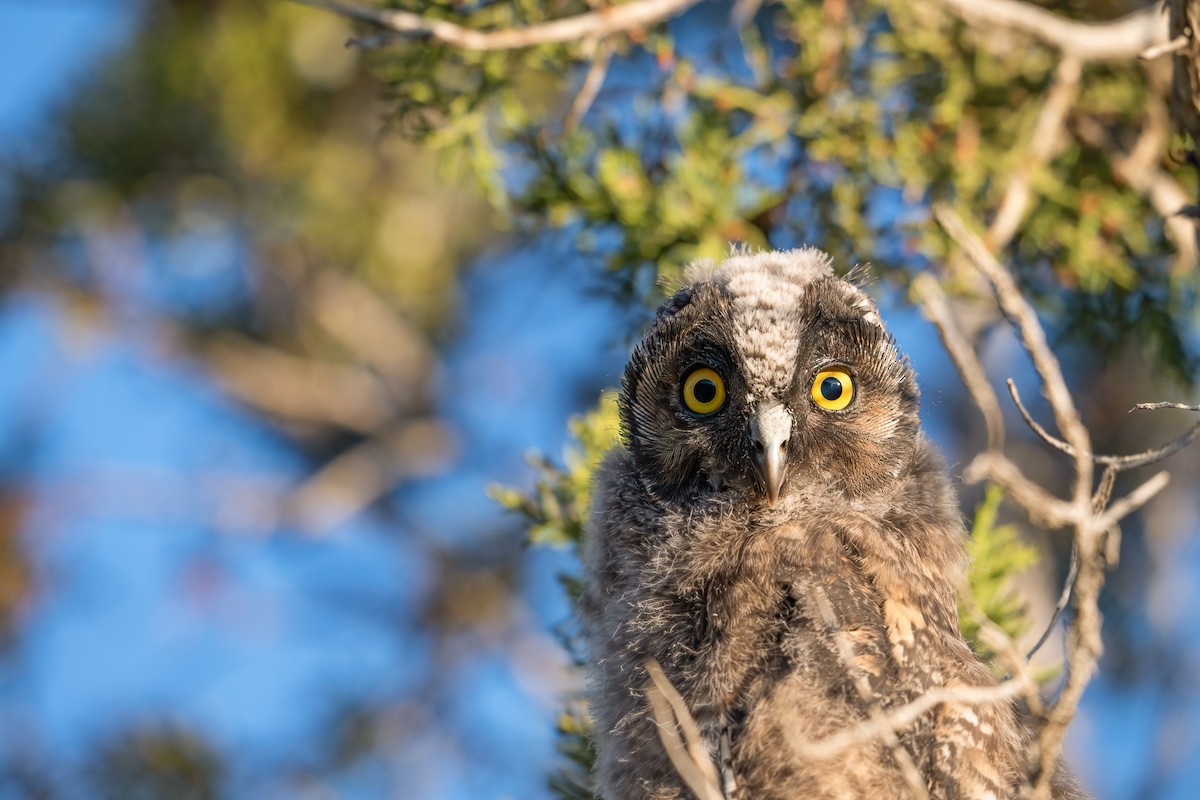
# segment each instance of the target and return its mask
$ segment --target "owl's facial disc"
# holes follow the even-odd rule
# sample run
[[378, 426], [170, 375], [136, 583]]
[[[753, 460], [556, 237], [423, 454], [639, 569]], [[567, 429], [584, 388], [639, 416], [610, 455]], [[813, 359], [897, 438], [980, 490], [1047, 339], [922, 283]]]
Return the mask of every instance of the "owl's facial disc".
[[753, 444], [758, 472], [764, 484], [769, 505], [774, 506], [778, 499], [781, 487], [786, 475], [786, 453], [792, 429], [793, 419], [791, 413], [779, 402], [764, 402], [756, 408], [750, 422], [750, 433]]

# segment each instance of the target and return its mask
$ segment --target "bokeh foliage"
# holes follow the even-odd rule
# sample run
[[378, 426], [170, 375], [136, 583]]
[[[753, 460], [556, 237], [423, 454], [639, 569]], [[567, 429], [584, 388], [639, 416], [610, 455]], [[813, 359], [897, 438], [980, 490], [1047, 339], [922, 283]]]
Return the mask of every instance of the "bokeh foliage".
[[497, 485], [490, 487], [489, 492], [504, 508], [522, 515], [526, 521], [529, 541], [533, 543], [575, 548], [579, 546], [588, 509], [593, 473], [606, 452], [616, 443], [619, 434], [617, 413], [616, 392], [604, 392], [596, 409], [571, 419], [568, 424], [571, 441], [564, 449], [561, 465], [540, 454], [531, 454], [529, 459], [538, 471], [535, 489], [528, 494], [514, 488]]
[[975, 608], [1017, 641], [1027, 630], [1029, 623], [1026, 605], [1013, 586], [1013, 578], [1038, 563], [1038, 550], [1022, 542], [1015, 524], [997, 524], [997, 517], [1004, 494], [1000, 487], [989, 485], [982, 501], [977, 507], [971, 525], [968, 552], [971, 560], [967, 576], [967, 587], [971, 600], [969, 607], [960, 602], [959, 623], [964, 636], [981, 658], [990, 660], [996, 657], [979, 639], [979, 623], [973, 612]]
[[[172, 0], [122, 12], [133, 28], [126, 43], [94, 66], [36, 139], [7, 151], [0, 216], [0, 287], [64, 310], [77, 347], [100, 347], [123, 336], [133, 354], [213, 385], [226, 407], [239, 400], [260, 438], [247, 446], [287, 450], [313, 478], [333, 458], [389, 450], [370, 464], [382, 485], [348, 513], [372, 505], [399, 530], [395, 505], [379, 495], [446, 458], [432, 399], [436, 341], [451, 331], [463, 263], [496, 234], [495, 216], [471, 180], [452, 181], [419, 145], [383, 133], [382, 89], [344, 42], [353, 32], [347, 21], [282, 2]], [[378, 691], [364, 709], [361, 699], [320, 695], [314, 687], [307, 710], [328, 712], [326, 751], [313, 758], [240, 750], [164, 710], [164, 716], [79, 734], [74, 763], [65, 763], [32, 719], [0, 741], [0, 795], [25, 797], [202, 798], [261, 795], [272, 784], [305, 794], [357, 770], [385, 774], [398, 757], [397, 708], [404, 700]], [[47, 531], [26, 531], [24, 509], [38, 500], [42, 446], [59, 434], [39, 429], [40, 415], [6, 451], [0, 542], [0, 669], [23, 704], [21, 677], [40, 608], [71, 586], [67, 577], [49, 572], [35, 548]], [[218, 535], [304, 536], [329, 506], [325, 484], [285, 486], [268, 479], [238, 499], [236, 464], [229, 469], [229, 494], [173, 511]], [[465, 585], [494, 587], [499, 601], [461, 609], [461, 628], [506, 619], [516, 554], [494, 553], [461, 571], [452, 557], [432, 560], [428, 608], [404, 609], [418, 618], [430, 617]], [[445, 681], [462, 653], [437, 653]], [[341, 611], [365, 599], [333, 596], [322, 600]], [[363, 607], [357, 617], [368, 621], [393, 612]], [[386, 624], [393, 634], [406, 622], [397, 617]], [[434, 724], [403, 726], [434, 732]]]
[[[595, 42], [473, 54], [427, 40], [393, 44], [377, 53], [400, 128], [475, 170], [495, 204], [525, 224], [565, 226], [577, 231], [581, 251], [597, 253], [615, 272], [609, 285], [651, 302], [688, 259], [723, 255], [731, 241], [783, 247], [806, 243], [829, 249], [841, 265], [870, 260], [877, 271], [898, 280], [948, 256], [947, 240], [929, 222], [925, 209], [934, 201], [949, 203], [965, 219], [988, 223], [1018, 174], [1033, 190], [1017, 233], [997, 244], [1067, 334], [1113, 353], [1127, 347], [1143, 352], [1186, 383], [1196, 361], [1181, 332], [1193, 317], [1196, 271], [1174, 257], [1161, 214], [1114, 166], [1136, 140], [1164, 117], [1162, 64], [1085, 62], [1061, 142], [1043, 163], [1029, 155], [1059, 60], [1057, 52], [1027, 37], [973, 28], [930, 2], [895, 0], [789, 0], [767, 6], [741, 30], [728, 24], [729, 6], [702, 4], [677, 25], [613, 36], [616, 52], [606, 84], [580, 125], [572, 125], [567, 107], [595, 50]], [[517, 26], [580, 12], [581, 3], [495, 3], [469, 7], [448, 3], [397, 5], [476, 28]], [[1195, 197], [1196, 178], [1183, 149], [1162, 147], [1155, 163]], [[1099, 22], [1140, 7], [1136, 2], [1055, 5], [1070, 15]], [[559, 101], [546, 102], [547, 75], [558, 76]], [[1129, 312], [1147, 301], [1169, 312], [1143, 316]]]

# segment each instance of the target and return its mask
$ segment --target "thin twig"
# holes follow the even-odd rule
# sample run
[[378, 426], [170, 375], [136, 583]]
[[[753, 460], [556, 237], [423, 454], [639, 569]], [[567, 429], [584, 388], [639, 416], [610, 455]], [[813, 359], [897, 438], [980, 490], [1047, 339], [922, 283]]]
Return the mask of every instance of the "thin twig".
[[467, 50], [485, 51], [517, 49], [539, 45], [582, 41], [588, 38], [601, 38], [618, 32], [647, 27], [679, 14], [700, 0], [639, 0], [561, 19], [523, 27], [485, 31], [476, 30], [445, 20], [430, 18], [399, 9], [385, 9], [356, 5], [333, 0], [291, 0], [297, 3], [327, 10], [349, 18], [375, 25], [403, 38], [427, 38]]
[[1061, 616], [1065, 610], [1072, 596], [1078, 572], [1078, 554], [1073, 542], [1069, 559], [1069, 568], [1057, 601], [1054, 607], [1050, 618], [1043, 632], [1037, 641], [1026, 654], [1025, 659], [1032, 659], [1049, 638]]
[[938, 281], [929, 274], [920, 274], [913, 280], [913, 290], [924, 314], [934, 325], [945, 348], [976, 405], [984, 416], [989, 450], [1000, 450], [1004, 443], [1004, 430], [1003, 417], [998, 399], [983, 369], [970, 345], [954, 323], [948, 300]]
[[1009, 378], [1006, 382], [1011, 397], [1026, 425], [1045, 443], [1069, 456], [1074, 456], [1074, 451], [1070, 445], [1046, 431], [1044, 427], [1034, 419], [1023, 404], [1013, 379]]
[[763, 4], [763, 0], [736, 0], [732, 11], [730, 15], [730, 25], [737, 29], [741, 29], [751, 22]]
[[660, 739], [676, 771], [695, 795], [702, 800], [725, 800], [717, 775], [717, 771], [704, 747], [699, 729], [683, 698], [667, 678], [657, 660], [650, 658], [644, 664], [650, 680], [644, 691], [656, 721]]
[[1016, 233], [1028, 207], [1032, 194], [1033, 177], [1061, 148], [1066, 137], [1065, 121], [1078, 96], [1082, 66], [1077, 58], [1065, 55], [1060, 61], [1040, 112], [1025, 155], [1012, 175], [987, 234], [987, 243], [994, 252], [1004, 248]]
[[1192, 411], [1200, 411], [1200, 405], [1188, 405], [1181, 403], [1163, 401], [1155, 402], [1139, 403], [1130, 409], [1130, 413], [1136, 410], [1147, 410], [1174, 409]]
[[1156, 59], [1164, 55], [1174, 53], [1187, 47], [1190, 41], [1189, 37], [1185, 35], [1180, 35], [1169, 41], [1153, 46], [1146, 49], [1137, 56], [1138, 60], [1148, 61]]
[[1040, 377], [1060, 431], [1075, 451], [1076, 482], [1073, 501], [1079, 510], [1088, 506], [1093, 474], [1089, 434], [1080, 420], [1057, 359], [1050, 349], [1036, 314], [1020, 292], [1008, 270], [1000, 264], [979, 237], [969, 231], [958, 216], [946, 206], [938, 204], [933, 209], [934, 217], [992, 285], [1001, 308], [1017, 329]]
[[983, 610], [968, 588], [960, 593], [967, 611], [978, 627], [978, 635], [981, 642], [994, 651], [1001, 664], [1008, 670], [1009, 676], [1016, 677], [1027, 686], [1024, 696], [1031, 712], [1035, 714], [1041, 714], [1042, 702], [1037, 687], [1037, 682], [1029, 668], [1028, 657], [1022, 655], [1013, 637], [991, 619]]
[[1020, 679], [1014, 678], [992, 686], [980, 687], [970, 686], [933, 687], [908, 703], [893, 708], [880, 718], [870, 718], [830, 736], [814, 740], [793, 735], [791, 742], [797, 753], [808, 759], [819, 761], [837, 757], [852, 746], [908, 727], [934, 708], [944, 703], [970, 706], [991, 705], [1007, 701], [1025, 692], [1027, 688]]
[[[1200, 437], [1200, 422], [1186, 433], [1160, 447], [1134, 454], [1120, 456], [1110, 455], [1093, 455], [1093, 462], [1100, 464], [1113, 466], [1122, 471], [1152, 464], [1162, 460], [1181, 450]], [[1007, 383], [1013, 400], [1026, 424], [1047, 444], [1073, 457], [1074, 452], [1070, 445], [1048, 433], [1041, 425], [1034, 420], [1022, 402], [1014, 383], [1010, 378]], [[1187, 406], [1183, 404], [1163, 402], [1139, 404], [1129, 411], [1144, 409], [1176, 408], [1187, 410], [1200, 411], [1200, 406]]]
[[1144, 505], [1164, 488], [1168, 484], [1170, 476], [1165, 472], [1159, 472], [1125, 496], [1114, 502], [1093, 524], [1096, 530], [1102, 532], [1115, 525], [1126, 516]]
[[595, 50], [589, 69], [564, 121], [564, 131], [570, 133], [576, 128], [595, 100], [604, 83], [614, 46], [608, 39], [602, 39], [595, 42]]

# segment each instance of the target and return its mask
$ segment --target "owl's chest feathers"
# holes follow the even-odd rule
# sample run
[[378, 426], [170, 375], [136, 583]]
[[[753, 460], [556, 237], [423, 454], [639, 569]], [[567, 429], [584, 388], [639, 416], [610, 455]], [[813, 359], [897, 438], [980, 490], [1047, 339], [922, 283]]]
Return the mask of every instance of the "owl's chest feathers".
[[[809, 675], [813, 684], [829, 688], [830, 693], [851, 697], [857, 677], [864, 677], [873, 688], [890, 687], [894, 699], [940, 680], [939, 669], [922, 656], [930, 639], [957, 634], [947, 629], [958, 624], [946, 608], [942, 589], [902, 580], [890, 564], [903, 554], [881, 555], [863, 546], [863, 530], [848, 533], [846, 524], [804, 525], [793, 523], [759, 526], [726, 518], [708, 524], [700, 522], [660, 543], [646, 573], [655, 575], [656, 590], [647, 608], [665, 628], [679, 634], [664, 639], [673, 643], [665, 652], [655, 652], [701, 722], [719, 724], [738, 717], [783, 675]], [[658, 642], [647, 641], [650, 650], [659, 651]], [[874, 536], [894, 535], [876, 529]]]

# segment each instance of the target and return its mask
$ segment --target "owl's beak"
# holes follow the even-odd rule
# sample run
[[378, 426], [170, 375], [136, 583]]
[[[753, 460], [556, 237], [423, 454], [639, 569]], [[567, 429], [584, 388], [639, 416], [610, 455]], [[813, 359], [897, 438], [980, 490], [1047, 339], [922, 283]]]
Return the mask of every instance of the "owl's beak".
[[750, 432], [755, 451], [756, 465], [765, 487], [769, 505], [774, 506], [777, 501], [785, 475], [785, 455], [792, 428], [792, 417], [789, 411], [779, 403], [772, 402], [759, 405], [750, 421]]

